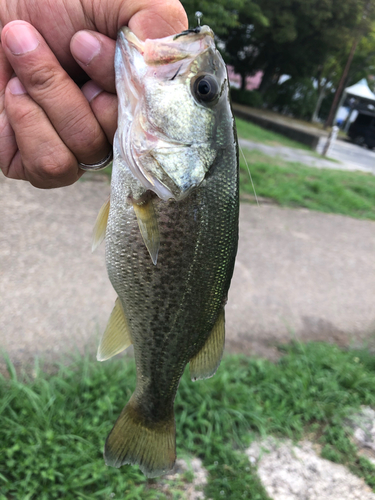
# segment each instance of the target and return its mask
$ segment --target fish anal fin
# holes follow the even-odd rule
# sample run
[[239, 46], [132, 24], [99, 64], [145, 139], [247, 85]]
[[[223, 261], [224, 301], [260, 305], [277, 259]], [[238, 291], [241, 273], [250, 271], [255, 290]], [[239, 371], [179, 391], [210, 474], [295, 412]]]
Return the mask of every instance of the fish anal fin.
[[122, 411], [107, 439], [105, 444], [104, 455], [106, 465], [112, 466], [118, 468], [125, 464], [138, 465], [144, 474], [150, 478], [158, 476], [166, 473], [173, 468], [176, 458], [175, 424], [173, 411], [167, 420], [151, 424], [146, 422], [132, 396], [129, 402]]
[[220, 364], [224, 349], [225, 337], [225, 321], [224, 308], [222, 308], [214, 326], [202, 349], [190, 360], [190, 374], [193, 381], [212, 377], [215, 373]]
[[114, 307], [99, 345], [97, 355], [97, 360], [102, 361], [106, 360], [119, 353], [129, 347], [132, 343], [130, 331], [127, 321], [120, 302], [119, 298], [117, 298]]
[[133, 203], [134, 210], [137, 218], [139, 228], [145, 244], [153, 262], [156, 266], [160, 243], [160, 236], [158, 223], [152, 199], [149, 200], [141, 204]]
[[94, 252], [104, 239], [106, 234], [106, 230], [108, 219], [110, 207], [110, 198], [104, 203], [99, 212], [95, 223], [93, 231], [92, 244], [92, 252]]

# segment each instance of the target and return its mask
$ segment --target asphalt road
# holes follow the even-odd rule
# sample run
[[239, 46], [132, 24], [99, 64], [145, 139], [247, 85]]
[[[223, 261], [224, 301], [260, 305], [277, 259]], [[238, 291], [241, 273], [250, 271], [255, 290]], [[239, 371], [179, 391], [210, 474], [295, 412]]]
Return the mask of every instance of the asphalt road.
[[[332, 146], [328, 154], [329, 157], [339, 161], [343, 164], [344, 168], [350, 168], [352, 171], [359, 167], [362, 169], [375, 174], [375, 151], [354, 144], [348, 141], [338, 138]], [[318, 147], [318, 151], [320, 153], [326, 140], [324, 137], [320, 142]]]
[[[280, 146], [269, 145], [248, 140], [240, 139], [239, 142], [242, 147], [246, 149], [256, 149], [272, 157], [276, 156], [280, 157], [289, 162], [297, 162], [309, 166], [320, 168], [325, 168], [354, 171], [358, 170], [368, 172], [375, 174], [375, 152], [366, 148], [358, 146], [346, 141], [339, 139], [332, 145], [326, 158], [312, 154], [309, 150]], [[319, 154], [325, 145], [326, 139], [321, 137], [317, 150]], [[333, 159], [337, 161], [329, 161]]]

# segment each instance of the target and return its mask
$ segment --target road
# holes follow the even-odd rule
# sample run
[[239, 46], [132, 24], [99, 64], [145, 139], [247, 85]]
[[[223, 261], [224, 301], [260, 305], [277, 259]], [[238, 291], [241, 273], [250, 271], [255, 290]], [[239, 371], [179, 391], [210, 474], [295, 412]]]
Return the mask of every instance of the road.
[[[328, 154], [329, 157], [339, 161], [352, 170], [356, 170], [359, 166], [363, 170], [365, 170], [375, 174], [375, 151], [354, 144], [342, 139], [338, 139], [331, 148]], [[325, 143], [326, 139], [322, 138], [318, 146], [318, 152], [321, 152]]]
[[[354, 171], [357, 170], [368, 172], [375, 174], [375, 152], [371, 150], [353, 144], [339, 138], [332, 146], [328, 153], [327, 158], [320, 157], [308, 150], [281, 146], [269, 145], [244, 139], [239, 139], [240, 145], [247, 150], [255, 149], [273, 157], [280, 157], [289, 162], [297, 162], [309, 166], [320, 168], [325, 168]], [[325, 144], [326, 138], [321, 138], [317, 150], [320, 154]]]

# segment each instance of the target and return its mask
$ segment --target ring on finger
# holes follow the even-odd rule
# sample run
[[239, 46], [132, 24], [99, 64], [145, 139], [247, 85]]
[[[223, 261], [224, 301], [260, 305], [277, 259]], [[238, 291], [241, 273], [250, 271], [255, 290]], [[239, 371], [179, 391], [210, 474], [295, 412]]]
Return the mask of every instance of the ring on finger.
[[107, 156], [104, 159], [97, 163], [91, 164], [87, 164], [79, 162], [78, 161], [79, 168], [85, 171], [96, 171], [101, 170], [108, 166], [112, 161], [113, 157], [113, 153], [111, 149]]

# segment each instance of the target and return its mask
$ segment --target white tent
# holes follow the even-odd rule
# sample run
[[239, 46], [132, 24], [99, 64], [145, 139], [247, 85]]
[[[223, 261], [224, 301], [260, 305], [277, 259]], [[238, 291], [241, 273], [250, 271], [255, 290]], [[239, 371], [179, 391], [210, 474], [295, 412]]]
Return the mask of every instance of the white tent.
[[357, 83], [349, 87], [348, 87], [344, 90], [343, 97], [345, 99], [346, 95], [350, 95], [354, 96], [373, 101], [375, 102], [375, 94], [371, 91], [365, 78], [364, 78]]
[[345, 88], [339, 104], [336, 114], [334, 122], [335, 123], [339, 120], [346, 121], [346, 130], [350, 124], [357, 116], [358, 112], [349, 108], [343, 107], [343, 104], [348, 96], [352, 96], [367, 101], [368, 104], [375, 103], [375, 94], [371, 91], [365, 78], [364, 78], [352, 86]]

